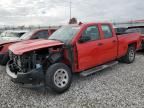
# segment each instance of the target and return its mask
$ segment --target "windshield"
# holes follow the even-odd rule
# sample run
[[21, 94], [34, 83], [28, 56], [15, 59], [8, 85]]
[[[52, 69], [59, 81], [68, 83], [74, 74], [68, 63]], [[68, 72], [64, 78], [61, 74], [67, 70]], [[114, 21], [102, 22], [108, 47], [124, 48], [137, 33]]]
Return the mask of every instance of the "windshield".
[[19, 32], [21, 33], [15, 32], [4, 32], [0, 34], [0, 38], [4, 40], [11, 40], [18, 39], [26, 32]]
[[35, 31], [35, 30], [31, 31], [30, 31], [21, 36], [21, 38], [19, 39], [26, 40], [24, 39], [29, 39], [33, 34]]
[[76, 34], [80, 29], [80, 27], [76, 26], [78, 27], [74, 26], [76, 27], [72, 26], [65, 26], [63, 27], [62, 27], [52, 34], [49, 38], [51, 40], [57, 40], [61, 41], [65, 43], [71, 41]]

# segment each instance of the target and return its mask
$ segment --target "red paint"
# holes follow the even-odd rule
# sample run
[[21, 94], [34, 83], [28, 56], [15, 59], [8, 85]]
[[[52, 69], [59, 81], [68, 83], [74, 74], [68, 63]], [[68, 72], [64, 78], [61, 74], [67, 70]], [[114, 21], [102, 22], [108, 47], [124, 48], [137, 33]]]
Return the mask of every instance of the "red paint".
[[[134, 44], [136, 45], [136, 49], [139, 49], [141, 43], [140, 34], [136, 33], [127, 34], [121, 35], [116, 35], [111, 23], [88, 23], [86, 24], [78, 25], [80, 26], [80, 30], [79, 31], [74, 37], [70, 44], [74, 47], [71, 48], [73, 48], [72, 52], [74, 55], [72, 66], [73, 73], [74, 72], [79, 72], [105, 63], [108, 62], [115, 60], [125, 55], [128, 49], [128, 45], [130, 44]], [[32, 41], [22, 42], [11, 46], [10, 49], [14, 53], [19, 55], [20, 54], [24, 54], [22, 53], [42, 48], [51, 47], [57, 45], [62, 45], [63, 43], [57, 41], [45, 40], [30, 40]], [[83, 31], [90, 26], [97, 26], [99, 29], [100, 35], [100, 39], [83, 43], [79, 43], [79, 40], [81, 36]], [[109, 25], [112, 30], [112, 37], [110, 38], [105, 39], [104, 36], [101, 26], [103, 24]], [[69, 60], [67, 59], [68, 53], [67, 49], [64, 49], [65, 55], [65, 61]], [[69, 62], [66, 62], [66, 63], [67, 64]], [[98, 45], [101, 44], [103, 45]]]
[[141, 46], [140, 50], [143, 49], [144, 49], [143, 45], [144, 47], [144, 26], [131, 26], [126, 29], [128, 30], [134, 29], [133, 32], [138, 33], [140, 33], [141, 39]]
[[53, 46], [62, 45], [64, 44], [58, 41], [52, 40], [41, 39], [37, 39], [35, 40], [29, 40], [14, 44], [9, 47], [9, 51], [10, 49], [14, 54], [18, 55], [22, 55], [23, 53], [37, 49], [39, 49]]

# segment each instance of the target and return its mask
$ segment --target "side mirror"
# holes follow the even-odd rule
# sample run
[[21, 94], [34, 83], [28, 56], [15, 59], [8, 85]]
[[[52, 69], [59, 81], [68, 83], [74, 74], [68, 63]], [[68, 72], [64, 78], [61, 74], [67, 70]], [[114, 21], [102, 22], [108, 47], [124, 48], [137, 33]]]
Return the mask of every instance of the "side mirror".
[[86, 42], [90, 40], [90, 37], [88, 36], [82, 36], [79, 41], [81, 43], [82, 43]]

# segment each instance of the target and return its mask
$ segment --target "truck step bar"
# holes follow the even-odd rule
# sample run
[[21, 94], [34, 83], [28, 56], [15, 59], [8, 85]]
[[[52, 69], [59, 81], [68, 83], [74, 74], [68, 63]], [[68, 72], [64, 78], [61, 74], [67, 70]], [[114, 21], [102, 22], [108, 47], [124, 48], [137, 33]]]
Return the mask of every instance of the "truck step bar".
[[112, 61], [114, 62], [110, 62], [100, 66], [92, 68], [92, 69], [87, 70], [80, 73], [80, 76], [85, 77], [95, 73], [102, 70], [113, 66], [114, 65], [118, 64], [118, 61]]
[[19, 84], [20, 87], [25, 88], [29, 88], [33, 89], [40, 88], [44, 87], [44, 84], [42, 83], [40, 84], [35, 85], [31, 84]]

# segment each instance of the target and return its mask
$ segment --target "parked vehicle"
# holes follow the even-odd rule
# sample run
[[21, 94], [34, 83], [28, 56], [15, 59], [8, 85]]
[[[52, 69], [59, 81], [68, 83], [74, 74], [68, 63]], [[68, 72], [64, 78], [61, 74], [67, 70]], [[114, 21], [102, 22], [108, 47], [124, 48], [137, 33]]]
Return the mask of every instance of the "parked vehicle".
[[[2, 65], [6, 65], [7, 61], [8, 63], [9, 58], [8, 51], [8, 47], [13, 44], [18, 42], [23, 41], [35, 39], [39, 39], [41, 38], [45, 39], [49, 37], [52, 33], [58, 29], [59, 28], [51, 28], [47, 29], [42, 29], [32, 30], [28, 32], [27, 30], [27, 33], [19, 31], [20, 32], [16, 31], [18, 32], [9, 32], [7, 33], [6, 31], [7, 36], [6, 34], [5, 37], [4, 36], [4, 35], [1, 36], [3, 39], [4, 40], [0, 40], [0, 64]], [[8, 39], [6, 37], [10, 37], [9, 39], [11, 40], [7, 40]], [[5, 32], [3, 33], [2, 34], [5, 34]], [[19, 35], [22, 34], [24, 35]], [[5, 39], [6, 39], [5, 41], [4, 39]]]
[[0, 35], [0, 63], [1, 65], [5, 65], [9, 59], [8, 54], [8, 46], [15, 42], [19, 41], [22, 35], [23, 35], [27, 32], [29, 31], [26, 30], [5, 30], [7, 31], [3, 31]]
[[3, 32], [0, 34], [0, 40], [2, 41], [5, 40], [3, 41], [7, 40], [9, 41], [12, 40], [18, 40], [21, 36], [27, 32], [29, 31], [27, 30], [7, 30]]
[[144, 26], [131, 26], [130, 28], [129, 26], [125, 32], [128, 33], [140, 33], [141, 35], [141, 41], [142, 39], [141, 44], [141, 49], [144, 49]]
[[83, 76], [87, 76], [105, 68], [106, 68], [118, 63], [116, 62], [119, 60], [126, 63], [132, 63], [135, 59], [135, 52], [140, 46], [140, 35], [137, 33], [126, 34], [120, 35], [116, 35], [111, 23], [88, 23], [87, 24], [77, 25], [71, 25], [65, 26], [61, 28], [51, 35], [48, 40], [43, 39], [26, 41], [15, 44], [9, 47], [9, 52], [10, 60], [6, 67], [6, 71], [8, 75], [9, 75], [13, 82], [21, 84], [26, 85], [36, 86], [43, 83], [45, 87], [50, 87], [55, 93], [61, 93], [65, 91], [70, 87], [72, 80], [72, 73], [79, 73]]

